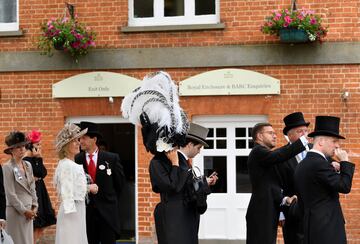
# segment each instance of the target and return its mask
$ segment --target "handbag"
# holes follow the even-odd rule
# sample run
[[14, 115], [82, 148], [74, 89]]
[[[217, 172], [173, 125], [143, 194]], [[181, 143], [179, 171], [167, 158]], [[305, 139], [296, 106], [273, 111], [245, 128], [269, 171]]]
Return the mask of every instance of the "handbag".
[[13, 240], [9, 234], [4, 230], [6, 229], [1, 229], [0, 232], [0, 243], [3, 244], [14, 244]]
[[195, 202], [197, 211], [200, 214], [204, 214], [207, 209], [207, 195], [211, 193], [210, 189], [206, 181], [206, 178], [202, 175], [200, 170], [197, 166], [193, 166], [191, 169], [192, 175], [192, 189], [190, 192], [191, 197], [194, 202]]

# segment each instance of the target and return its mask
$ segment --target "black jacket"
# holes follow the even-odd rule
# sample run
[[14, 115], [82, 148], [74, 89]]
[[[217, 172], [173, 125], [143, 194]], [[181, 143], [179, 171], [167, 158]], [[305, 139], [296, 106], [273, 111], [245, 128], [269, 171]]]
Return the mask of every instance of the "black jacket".
[[[120, 222], [118, 216], [119, 207], [118, 202], [118, 197], [120, 193], [123, 183], [125, 179], [122, 166], [118, 155], [113, 153], [100, 151], [99, 150], [96, 168], [96, 178], [95, 182], [98, 186], [98, 193], [94, 195], [89, 193], [90, 197], [90, 201], [88, 205], [93, 205], [100, 213], [103, 218], [109, 225], [113, 227], [114, 231], [119, 234], [120, 230]], [[75, 158], [76, 163], [82, 164], [86, 173], [88, 173], [86, 158], [85, 152], [80, 152]], [[112, 172], [109, 174], [110, 170]]]
[[275, 171], [275, 165], [284, 162], [304, 150], [305, 148], [300, 140], [290, 145], [287, 145], [272, 151], [262, 145], [256, 144], [249, 155], [248, 164], [250, 180], [252, 187], [252, 194], [246, 214], [247, 230], [247, 244], [274, 244], [276, 240], [278, 217], [279, 219], [280, 206], [283, 196], [279, 181]]
[[[158, 203], [154, 211], [154, 215], [157, 235], [159, 244], [198, 244], [198, 234], [200, 213], [197, 207], [197, 201], [191, 198], [193, 196], [189, 187], [193, 187], [192, 182], [192, 174], [183, 155], [178, 152], [179, 162], [179, 166], [173, 166], [164, 153], [157, 153], [153, 158], [150, 163], [149, 169], [151, 182], [153, 191], [160, 194], [161, 202]], [[206, 195], [203, 195], [201, 200], [206, 206]], [[201, 194], [205, 194], [206, 191], [202, 191]], [[202, 186], [208, 187], [207, 183]], [[206, 211], [206, 208], [201, 210]]]
[[344, 223], [344, 219], [339, 200], [339, 193], [349, 193], [351, 189], [355, 165], [349, 162], [340, 162], [340, 173], [336, 173], [330, 163], [324, 157], [317, 153], [310, 151], [302, 162], [300, 163], [295, 172], [295, 186], [298, 192], [299, 201], [304, 211], [304, 244], [316, 244], [320, 243], [333, 244], [346, 244], [346, 236]]

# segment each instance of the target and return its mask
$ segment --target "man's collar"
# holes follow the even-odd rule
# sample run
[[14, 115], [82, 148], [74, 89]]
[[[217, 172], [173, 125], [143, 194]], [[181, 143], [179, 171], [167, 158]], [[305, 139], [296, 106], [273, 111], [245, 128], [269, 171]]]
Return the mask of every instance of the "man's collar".
[[176, 150], [182, 155], [183, 155], [186, 160], [188, 160], [189, 159], [186, 154], [179, 149], [180, 150]]
[[315, 149], [310, 149], [310, 152], [313, 152], [319, 154], [323, 157], [324, 157], [325, 160], [326, 158], [326, 156], [321, 152]]

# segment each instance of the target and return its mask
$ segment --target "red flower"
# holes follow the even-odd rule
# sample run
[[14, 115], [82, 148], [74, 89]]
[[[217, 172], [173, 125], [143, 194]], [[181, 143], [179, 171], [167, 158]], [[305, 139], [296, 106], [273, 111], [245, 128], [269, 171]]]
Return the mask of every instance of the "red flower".
[[27, 135], [27, 139], [32, 143], [38, 143], [41, 139], [41, 132], [40, 132], [37, 130], [33, 130]]

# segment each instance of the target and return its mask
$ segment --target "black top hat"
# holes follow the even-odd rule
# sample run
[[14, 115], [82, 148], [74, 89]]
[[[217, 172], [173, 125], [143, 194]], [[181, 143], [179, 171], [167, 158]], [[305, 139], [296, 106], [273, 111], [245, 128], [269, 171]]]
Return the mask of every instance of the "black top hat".
[[330, 136], [342, 139], [346, 139], [345, 138], [339, 134], [339, 129], [340, 119], [339, 117], [327, 116], [316, 116], [315, 128], [313, 132], [312, 132], [307, 136], [312, 137], [324, 135], [325, 136]]
[[202, 126], [194, 123], [190, 123], [190, 127], [187, 135], [185, 137], [196, 141], [207, 147], [210, 146], [206, 143], [206, 139], [209, 129]]
[[9, 135], [7, 135], [5, 139], [5, 144], [9, 147], [4, 150], [4, 153], [9, 154], [11, 154], [11, 150], [14, 148], [21, 146], [24, 146], [29, 143], [26, 139], [26, 137], [24, 133], [17, 131], [12, 131], [14, 132], [10, 132]]
[[295, 112], [286, 116], [283, 120], [285, 124], [285, 128], [283, 130], [284, 135], [286, 135], [289, 130], [296, 127], [301, 126], [309, 126], [310, 122], [306, 122], [302, 113], [303, 112]]
[[88, 129], [86, 134], [84, 135], [95, 136], [99, 139], [100, 138], [102, 138], [102, 135], [98, 129], [98, 125], [95, 123], [90, 122], [86, 121], [81, 121], [79, 127], [80, 125], [81, 130]]

